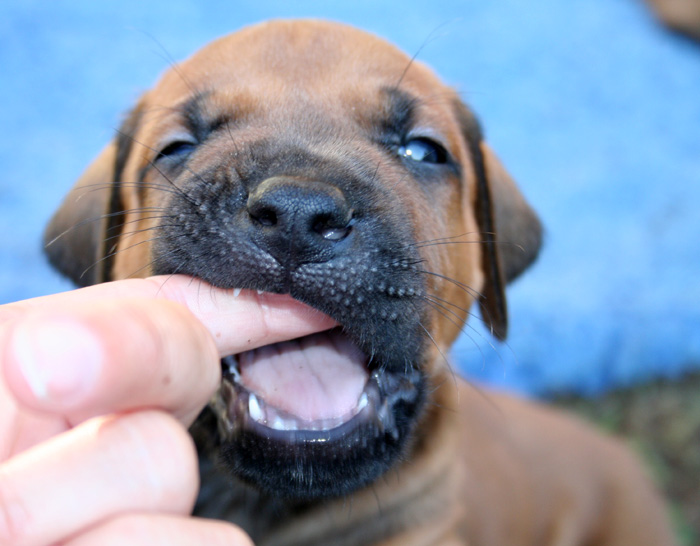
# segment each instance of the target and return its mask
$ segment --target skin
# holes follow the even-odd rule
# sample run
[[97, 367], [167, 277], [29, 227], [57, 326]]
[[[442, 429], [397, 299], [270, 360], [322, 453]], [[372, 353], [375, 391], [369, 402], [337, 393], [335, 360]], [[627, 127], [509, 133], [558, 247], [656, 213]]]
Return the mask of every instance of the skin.
[[195, 447], [186, 429], [219, 385], [221, 356], [333, 327], [332, 320], [286, 297], [222, 291], [181, 275], [115, 282], [55, 295], [0, 306], [0, 545], [20, 546], [110, 544], [203, 544], [250, 545], [250, 539], [239, 529], [227, 523], [189, 517], [199, 485]]

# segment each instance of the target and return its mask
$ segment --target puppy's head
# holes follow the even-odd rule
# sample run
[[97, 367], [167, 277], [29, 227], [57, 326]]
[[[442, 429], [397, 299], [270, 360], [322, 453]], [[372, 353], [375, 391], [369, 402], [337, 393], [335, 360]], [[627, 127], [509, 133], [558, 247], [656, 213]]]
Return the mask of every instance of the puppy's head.
[[372, 481], [404, 456], [419, 435], [427, 400], [445, 378], [447, 365], [442, 356], [456, 336], [474, 299], [497, 337], [506, 336], [505, 282], [518, 275], [535, 257], [541, 236], [538, 221], [486, 144], [471, 112], [426, 68], [375, 37], [342, 25], [305, 21], [261, 24], [214, 42], [164, 75], [155, 88], [144, 95], [115, 138], [78, 182], [47, 229], [48, 253], [54, 265], [81, 285], [150, 274], [187, 274], [219, 287], [285, 293], [331, 316], [340, 325], [331, 331], [223, 359], [222, 386], [206, 412], [217, 419], [215, 448], [234, 475], [270, 494], [306, 500], [345, 494]]

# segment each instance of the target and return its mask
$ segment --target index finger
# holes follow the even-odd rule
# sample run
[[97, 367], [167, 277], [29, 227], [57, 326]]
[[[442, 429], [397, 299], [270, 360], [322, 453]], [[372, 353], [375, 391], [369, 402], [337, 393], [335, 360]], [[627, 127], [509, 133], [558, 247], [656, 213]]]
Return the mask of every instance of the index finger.
[[222, 357], [265, 345], [310, 334], [328, 329], [336, 324], [330, 317], [288, 296], [247, 290], [215, 288], [204, 281], [181, 275], [151, 277], [146, 279], [132, 279], [109, 282], [66, 292], [16, 302], [0, 307], [0, 328], [4, 322], [17, 319], [38, 308], [71, 307], [75, 305], [105, 299], [165, 299], [184, 305], [200, 320], [214, 338], [219, 353]]
[[157, 407], [172, 413], [188, 426], [218, 386], [220, 378], [219, 358], [262, 345], [301, 336], [333, 327], [334, 321], [286, 296], [217, 289], [186, 277], [177, 276], [115, 282], [11, 305], [4, 316], [13, 315], [0, 328], [0, 347], [7, 385], [23, 405], [37, 410], [64, 415], [73, 424], [96, 415], [146, 407]]

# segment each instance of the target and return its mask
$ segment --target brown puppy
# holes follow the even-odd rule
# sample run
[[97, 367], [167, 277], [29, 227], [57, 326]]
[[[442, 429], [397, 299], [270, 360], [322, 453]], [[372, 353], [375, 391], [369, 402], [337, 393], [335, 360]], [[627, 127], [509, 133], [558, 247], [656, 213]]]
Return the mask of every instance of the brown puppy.
[[309, 21], [264, 23], [216, 41], [170, 71], [140, 100], [118, 135], [77, 183], [47, 230], [48, 254], [55, 265], [81, 285], [149, 274], [184, 273], [225, 288], [287, 293], [333, 317], [341, 326], [329, 332], [224, 359], [222, 387], [194, 428], [202, 450], [203, 487], [198, 512], [240, 523], [260, 545], [465, 544], [495, 546], [599, 545], [658, 546], [673, 543], [662, 505], [634, 459], [618, 444], [565, 417], [530, 403], [495, 394], [484, 395], [454, 377], [444, 356], [476, 299], [495, 336], [504, 338], [507, 327], [504, 283], [520, 274], [536, 256], [540, 242], [540, 223], [484, 140], [473, 114], [429, 70], [373, 36], [342, 25]]
[[693, 39], [700, 41], [700, 0], [645, 0], [652, 8], [659, 19], [672, 29], [682, 33]]

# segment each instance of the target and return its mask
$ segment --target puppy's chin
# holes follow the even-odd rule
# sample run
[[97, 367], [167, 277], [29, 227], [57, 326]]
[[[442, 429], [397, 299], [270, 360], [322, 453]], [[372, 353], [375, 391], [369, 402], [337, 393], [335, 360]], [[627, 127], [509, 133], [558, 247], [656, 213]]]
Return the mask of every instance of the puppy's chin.
[[302, 502], [348, 494], [373, 481], [398, 461], [406, 447], [423, 402], [425, 380], [421, 371], [413, 368], [396, 371], [382, 365], [382, 355], [375, 353], [372, 359], [339, 327], [329, 331], [231, 356], [222, 360], [222, 385], [209, 407], [217, 416], [221, 462], [237, 477], [268, 494]]

